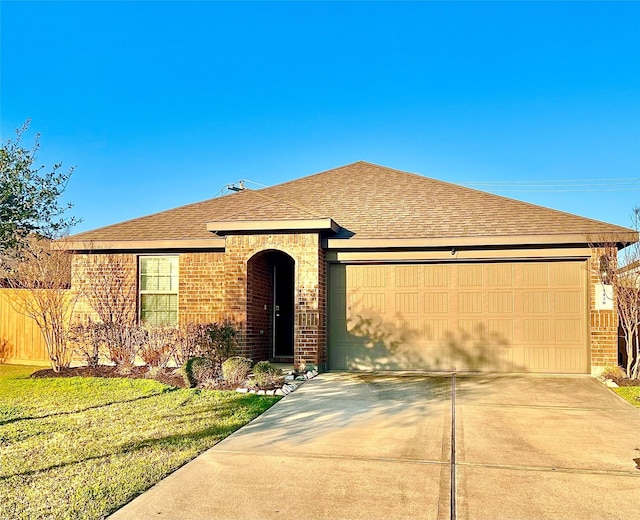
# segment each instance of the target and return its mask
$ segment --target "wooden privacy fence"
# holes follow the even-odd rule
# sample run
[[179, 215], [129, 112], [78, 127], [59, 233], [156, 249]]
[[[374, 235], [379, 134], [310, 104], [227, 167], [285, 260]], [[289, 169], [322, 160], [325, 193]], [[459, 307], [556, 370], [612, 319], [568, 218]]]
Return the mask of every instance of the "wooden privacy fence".
[[35, 321], [17, 312], [11, 305], [11, 299], [15, 297], [17, 291], [25, 291], [20, 289], [0, 289], [0, 362], [5, 362], [21, 364], [49, 365], [49, 358], [43, 336]]

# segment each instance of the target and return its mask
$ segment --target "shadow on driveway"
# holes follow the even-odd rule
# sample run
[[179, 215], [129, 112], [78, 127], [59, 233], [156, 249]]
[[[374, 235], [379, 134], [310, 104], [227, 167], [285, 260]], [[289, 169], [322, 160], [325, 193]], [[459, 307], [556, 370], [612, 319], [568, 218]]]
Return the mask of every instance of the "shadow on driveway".
[[[395, 375], [328, 373], [311, 380], [253, 421], [115, 513], [111, 519], [277, 519], [303, 517], [309, 519], [450, 519], [452, 398], [449, 375]], [[636, 464], [640, 443], [640, 411], [621, 401], [616, 395], [589, 377], [495, 376], [456, 376], [456, 502], [459, 519], [559, 519], [640, 518], [637, 508], [640, 473]]]

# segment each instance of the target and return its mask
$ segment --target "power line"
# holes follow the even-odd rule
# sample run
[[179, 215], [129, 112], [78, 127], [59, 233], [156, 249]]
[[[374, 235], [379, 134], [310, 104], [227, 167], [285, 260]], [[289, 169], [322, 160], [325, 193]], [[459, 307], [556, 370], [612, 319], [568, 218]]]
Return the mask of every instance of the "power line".
[[577, 188], [569, 189], [527, 189], [491, 188], [486, 189], [493, 192], [510, 192], [533, 193], [567, 193], [590, 192], [612, 192], [635, 191], [640, 191], [640, 186], [638, 187], [615, 188], [607, 189], [609, 188], [595, 189], [575, 189]]
[[460, 184], [469, 185], [480, 184], [480, 185], [503, 184], [507, 185], [516, 184], [556, 184], [565, 183], [569, 184], [578, 183], [608, 183], [622, 181], [627, 181], [636, 182], [640, 181], [640, 177], [636, 178], [632, 177], [627, 177], [623, 178], [612, 178], [590, 179], [564, 179], [542, 180], [513, 180], [491, 181], [473, 181], [463, 182]]
[[477, 189], [484, 189], [495, 192], [519, 192], [542, 193], [587, 192], [605, 192], [628, 191], [636, 191], [640, 190], [640, 178], [627, 177], [623, 178], [593, 179], [536, 180], [484, 181], [472, 181], [459, 183], [462, 185]]

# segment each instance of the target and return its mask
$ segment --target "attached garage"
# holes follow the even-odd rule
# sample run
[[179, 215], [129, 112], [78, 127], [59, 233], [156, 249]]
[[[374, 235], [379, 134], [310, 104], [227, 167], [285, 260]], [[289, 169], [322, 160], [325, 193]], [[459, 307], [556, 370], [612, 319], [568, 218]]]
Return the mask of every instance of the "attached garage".
[[587, 321], [588, 309], [586, 260], [568, 261], [490, 262], [401, 264], [330, 264], [329, 269], [329, 364], [332, 369], [349, 370], [455, 370], [561, 373], [588, 373], [590, 368]]

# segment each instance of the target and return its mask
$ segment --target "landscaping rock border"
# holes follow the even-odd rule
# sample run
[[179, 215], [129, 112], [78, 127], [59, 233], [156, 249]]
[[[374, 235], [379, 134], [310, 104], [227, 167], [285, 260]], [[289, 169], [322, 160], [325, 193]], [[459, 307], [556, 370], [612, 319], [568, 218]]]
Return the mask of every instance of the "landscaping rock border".
[[296, 374], [295, 372], [291, 372], [285, 376], [283, 385], [278, 388], [267, 390], [263, 390], [244, 387], [239, 387], [235, 390], [240, 393], [247, 393], [259, 395], [278, 396], [285, 396], [292, 393], [305, 382], [313, 378], [318, 375], [318, 371], [314, 369], [305, 372], [304, 374]]

